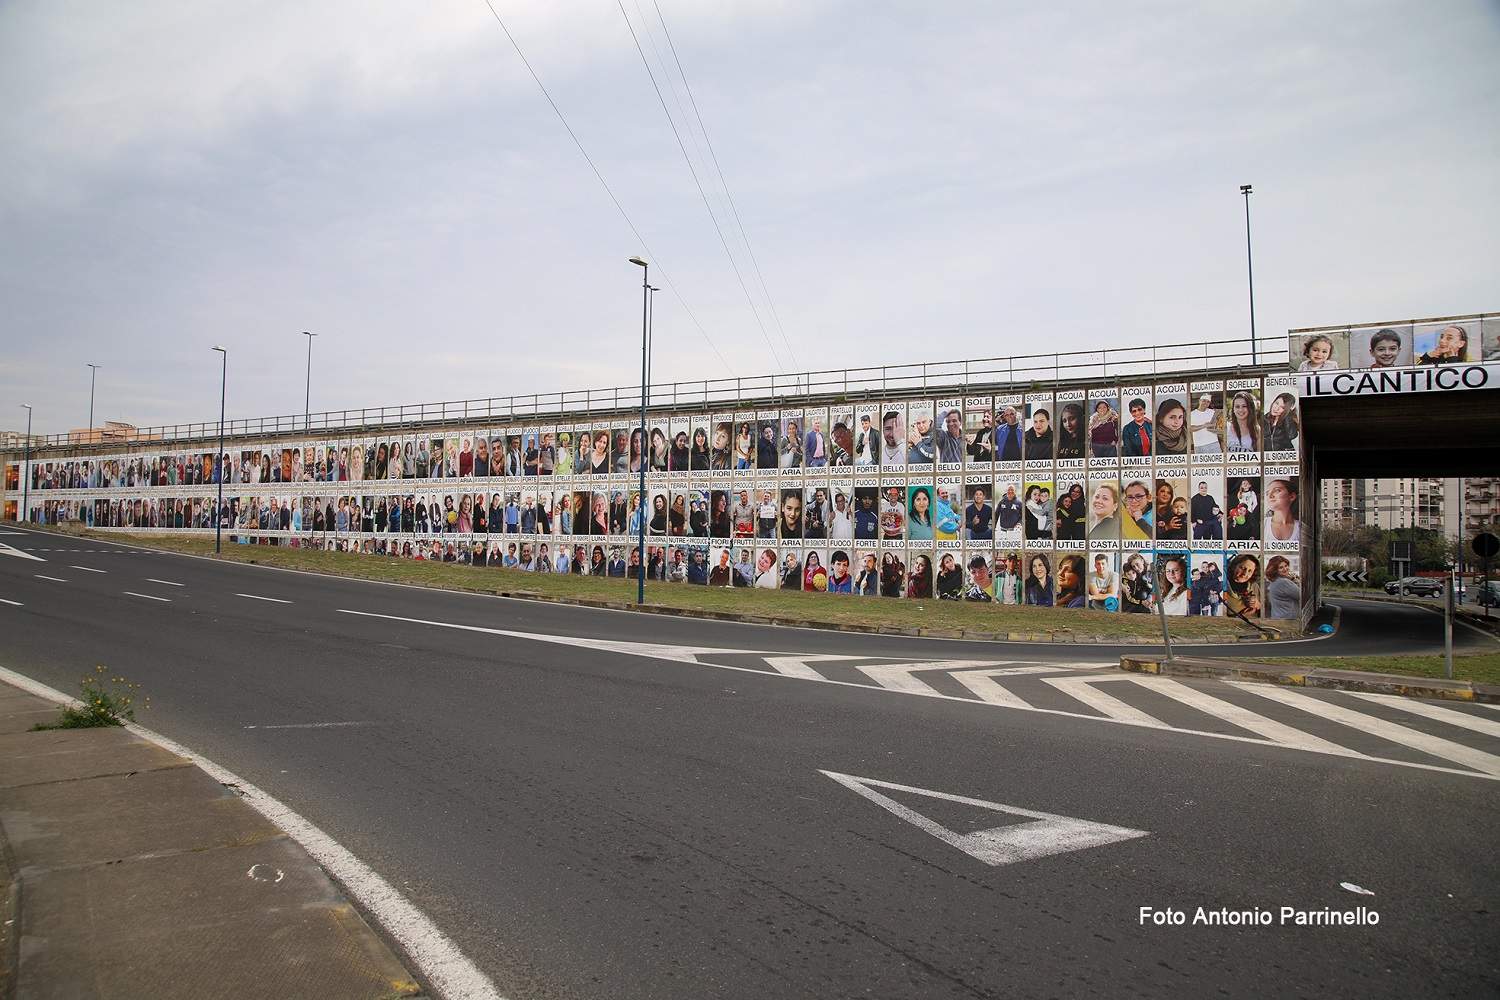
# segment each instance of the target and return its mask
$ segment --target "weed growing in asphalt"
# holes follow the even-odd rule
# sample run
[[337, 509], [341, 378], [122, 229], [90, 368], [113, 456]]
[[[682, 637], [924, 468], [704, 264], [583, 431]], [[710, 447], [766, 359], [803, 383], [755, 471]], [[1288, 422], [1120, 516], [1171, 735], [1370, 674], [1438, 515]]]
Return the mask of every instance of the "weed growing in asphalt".
[[[135, 722], [133, 703], [140, 686], [123, 678], [109, 676], [104, 665], [98, 665], [93, 673], [82, 678], [80, 685], [80, 706], [63, 706], [59, 719], [52, 723], [38, 723], [32, 730], [66, 729], [122, 726], [126, 721]], [[145, 707], [149, 707], [149, 696], [145, 701]]]

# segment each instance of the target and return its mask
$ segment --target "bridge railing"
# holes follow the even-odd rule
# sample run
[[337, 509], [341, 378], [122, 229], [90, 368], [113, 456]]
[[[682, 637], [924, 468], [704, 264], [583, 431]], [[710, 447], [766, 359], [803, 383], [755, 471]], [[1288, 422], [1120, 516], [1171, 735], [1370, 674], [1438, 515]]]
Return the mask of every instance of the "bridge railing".
[[[1099, 382], [1246, 369], [1285, 369], [1288, 339], [1284, 336], [1231, 338], [1160, 345], [813, 371], [798, 373], [654, 383], [649, 392], [650, 406], [679, 408], [689, 406], [722, 411], [787, 399], [886, 398], [937, 392], [960, 394], [968, 390], [996, 392], [1054, 383]], [[222, 432], [228, 438], [300, 434], [317, 435], [479, 421], [513, 423], [546, 416], [569, 421], [570, 415], [639, 409], [640, 385], [474, 399], [348, 409], [226, 420]], [[144, 427], [116, 435], [93, 435], [87, 440], [71, 434], [33, 435], [33, 448], [136, 446], [155, 443], [213, 440], [221, 431], [217, 420]]]

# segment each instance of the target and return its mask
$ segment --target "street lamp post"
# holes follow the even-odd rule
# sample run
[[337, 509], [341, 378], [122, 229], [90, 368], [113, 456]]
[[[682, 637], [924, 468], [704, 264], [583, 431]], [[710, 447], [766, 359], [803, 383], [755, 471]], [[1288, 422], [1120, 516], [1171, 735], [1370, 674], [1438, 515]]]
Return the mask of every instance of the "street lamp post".
[[303, 335], [307, 337], [307, 369], [305, 393], [305, 404], [304, 427], [305, 432], [310, 431], [310, 382], [311, 360], [312, 340], [317, 334], [307, 331], [303, 331]]
[[91, 380], [90, 399], [88, 427], [89, 435], [89, 442], [92, 443], [92, 432], [94, 425], [94, 414], [95, 386], [97, 370], [99, 366], [93, 362], [86, 365], [91, 369]]
[[647, 443], [646, 416], [648, 381], [648, 356], [650, 291], [648, 262], [640, 257], [631, 257], [630, 262], [643, 268], [642, 362], [640, 429], [642, 453], [639, 464], [639, 497], [637, 510], [638, 526], [638, 565], [637, 569], [638, 589], [637, 603], [644, 605], [644, 584], [647, 567], [645, 544], [646, 510], [645, 472]]
[[[654, 294], [661, 289], [656, 286], [648, 286], [647, 349], [647, 393], [648, 401], [650, 391], [654, 358]], [[643, 441], [643, 453], [646, 446]]]
[[1253, 281], [1253, 259], [1251, 251], [1251, 238], [1249, 197], [1252, 192], [1252, 184], [1242, 184], [1240, 188], [1245, 204], [1247, 255], [1247, 274], [1249, 286], [1249, 303], [1250, 315], [1252, 364], [1258, 364], [1254, 306]]
[[219, 424], [218, 464], [219, 468], [218, 481], [218, 495], [215, 513], [215, 526], [216, 530], [215, 549], [216, 554], [220, 554], [223, 522], [223, 488], [224, 480], [228, 472], [224, 449], [224, 432], [225, 398], [227, 386], [227, 350], [220, 346], [215, 346], [211, 349], [221, 354], [221, 414]]
[[31, 477], [30, 462], [30, 447], [32, 420], [32, 408], [30, 404], [22, 403], [21, 406], [27, 409], [28, 413], [24, 451], [23, 476], [23, 499], [22, 508], [18, 521], [29, 523], [29, 481]]

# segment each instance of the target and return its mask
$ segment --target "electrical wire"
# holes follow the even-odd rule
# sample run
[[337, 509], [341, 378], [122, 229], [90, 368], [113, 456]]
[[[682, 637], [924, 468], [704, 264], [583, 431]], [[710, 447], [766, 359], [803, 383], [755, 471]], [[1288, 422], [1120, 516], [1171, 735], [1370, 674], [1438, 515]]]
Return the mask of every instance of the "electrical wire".
[[682, 137], [642, 47], [634, 27], [623, 5], [623, 0], [617, 0], [617, 4], [646, 70], [681, 152], [733, 270], [773, 359], [780, 370], [787, 370], [771, 339], [722, 229], [683, 141]]
[[672, 291], [674, 296], [727, 372], [733, 377], [735, 372], [689, 306], [657, 257], [652, 251], [598, 167], [583, 145], [527, 58], [495, 7], [492, 0], [484, 0], [497, 24], [505, 35], [541, 92], [643, 250], [647, 259], [658, 272], [661, 279]]
[[686, 77], [675, 45], [657, 0], [651, 0], [683, 84], [696, 119], [741, 237], [743, 241], [768, 306], [781, 337], [796, 364], [800, 365], [780, 319], [779, 314], [764, 278], [744, 227], [696, 102], [691, 86]]

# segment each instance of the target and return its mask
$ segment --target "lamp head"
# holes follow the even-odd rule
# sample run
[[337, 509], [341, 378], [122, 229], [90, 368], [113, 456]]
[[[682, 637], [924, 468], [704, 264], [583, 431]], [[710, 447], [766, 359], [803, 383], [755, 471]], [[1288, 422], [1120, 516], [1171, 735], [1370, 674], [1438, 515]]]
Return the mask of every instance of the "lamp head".
[[1252, 185], [1248, 184], [1243, 184], [1239, 187], [1242, 194], [1247, 194], [1252, 193]]
[[211, 349], [214, 351], [226, 354], [227, 356], [227, 351], [224, 347], [218, 346], [213, 346]]
[[648, 265], [647, 261], [637, 256], [629, 258], [629, 262], [642, 267], [647, 267]]
[[314, 337], [318, 335], [312, 332], [306, 331], [302, 331], [303, 335], [310, 337]]

